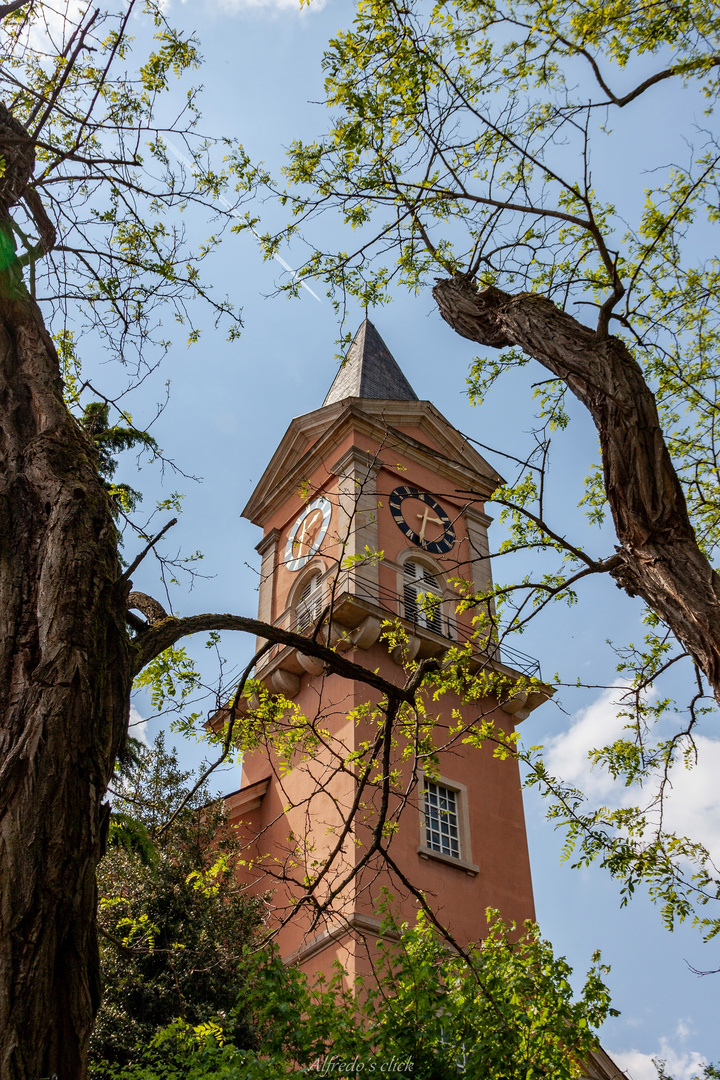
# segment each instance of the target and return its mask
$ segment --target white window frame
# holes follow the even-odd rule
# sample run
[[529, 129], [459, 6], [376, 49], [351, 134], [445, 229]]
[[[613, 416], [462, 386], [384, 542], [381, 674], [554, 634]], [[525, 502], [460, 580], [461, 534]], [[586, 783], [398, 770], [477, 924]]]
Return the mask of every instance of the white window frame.
[[425, 845], [434, 852], [446, 855], [456, 859], [460, 859], [460, 813], [458, 792], [426, 777], [424, 783]]
[[[473, 863], [470, 828], [468, 794], [466, 785], [444, 776], [427, 776], [422, 772], [418, 772], [418, 792], [420, 835], [420, 841], [417, 851], [421, 859], [437, 861], [462, 870], [474, 877], [479, 871], [479, 866]], [[431, 848], [427, 843], [426, 796], [426, 783], [431, 783], [452, 792], [455, 798], [457, 820], [459, 855], [455, 856]]]
[[[291, 605], [292, 621], [298, 632], [302, 632], [315, 624], [322, 612], [324, 593], [325, 566], [320, 563], [314, 563], [308, 571], [297, 584], [293, 592]], [[307, 589], [315, 580], [316, 584], [315, 590], [311, 591], [307, 597], [303, 596]], [[301, 620], [303, 610], [307, 611], [309, 618], [305, 624]]]

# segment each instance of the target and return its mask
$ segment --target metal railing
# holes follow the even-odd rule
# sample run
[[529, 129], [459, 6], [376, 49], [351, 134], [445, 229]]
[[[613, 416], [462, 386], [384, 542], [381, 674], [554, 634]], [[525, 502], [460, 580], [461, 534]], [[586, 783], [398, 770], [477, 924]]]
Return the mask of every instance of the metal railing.
[[[463, 644], [471, 641], [478, 654], [487, 656], [491, 660], [508, 665], [526, 676], [540, 678], [541, 672], [538, 660], [506, 644], [488, 640], [481, 641], [475, 637], [474, 631], [465, 624], [451, 617], [441, 609], [441, 629], [436, 629], [426, 621], [422, 621], [416, 608], [414, 617], [407, 616], [404, 595], [380, 585], [365, 581], [356, 571], [347, 571], [336, 580], [333, 585], [336, 600], [345, 594], [364, 600], [392, 618], [398, 618], [415, 632], [429, 632], [444, 637], [455, 644]], [[290, 612], [286, 611], [276, 623], [287, 630], [302, 633], [315, 625], [307, 620], [307, 613]], [[276, 655], [283, 646], [276, 645], [266, 656], [266, 663]], [[325, 610], [327, 601], [320, 606]], [[330, 580], [335, 576], [331, 574], [326, 580]], [[448, 604], [440, 598], [442, 604]]]
[[[380, 585], [368, 583], [361, 578], [348, 572], [346, 576], [345, 590], [350, 593], [367, 600], [389, 614], [399, 618], [415, 630], [437, 633], [453, 642], [460, 644], [472, 641], [478, 652], [486, 655], [497, 662], [509, 665], [527, 676], [540, 678], [540, 665], [538, 660], [507, 645], [485, 639], [481, 645], [473, 629], [451, 617], [441, 609], [442, 629], [438, 630], [414, 617], [407, 615], [404, 595]], [[336, 592], [342, 593], [344, 587], [340, 586]], [[449, 602], [438, 597], [443, 605]]]

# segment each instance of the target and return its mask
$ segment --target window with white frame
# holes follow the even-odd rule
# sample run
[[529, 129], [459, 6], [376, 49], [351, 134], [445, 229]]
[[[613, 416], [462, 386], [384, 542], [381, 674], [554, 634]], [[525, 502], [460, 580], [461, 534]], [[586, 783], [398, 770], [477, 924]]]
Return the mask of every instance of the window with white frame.
[[425, 628], [442, 633], [442, 621], [441, 599], [435, 577], [425, 566], [415, 560], [408, 560], [404, 565], [404, 613], [406, 618]]
[[300, 631], [307, 629], [317, 622], [322, 613], [322, 604], [323, 592], [321, 582], [321, 573], [317, 572], [310, 577], [301, 590], [297, 605], [297, 626]]
[[457, 792], [438, 783], [426, 779], [424, 783], [424, 804], [425, 844], [428, 849], [453, 858], [460, 858], [460, 824]]

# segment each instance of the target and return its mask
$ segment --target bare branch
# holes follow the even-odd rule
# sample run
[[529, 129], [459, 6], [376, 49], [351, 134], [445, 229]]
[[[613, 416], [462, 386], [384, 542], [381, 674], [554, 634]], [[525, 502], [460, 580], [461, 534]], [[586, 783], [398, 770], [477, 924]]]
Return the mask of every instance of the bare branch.
[[2, 5], [0, 5], [0, 18], [3, 18], [8, 15], [28, 4], [32, 4], [33, 0], [14, 0], [14, 2]]
[[245, 669], [236, 689], [230, 711], [231, 715], [226, 730], [222, 752], [218, 758], [202, 772], [193, 787], [188, 791], [171, 816], [163, 825], [159, 832], [161, 836], [170, 827], [194, 795], [199, 790], [212, 774], [227, 758], [231, 749], [235, 723], [237, 716], [239, 701], [243, 694], [248, 679], [257, 663], [272, 647], [273, 642], [266, 642], [255, 654]]
[[463, 274], [437, 283], [432, 292], [443, 317], [459, 335], [495, 348], [518, 346], [562, 380], [589, 411], [599, 434], [607, 495], [620, 545], [610, 573], [629, 595], [640, 595], [676, 635], [704, 672], [720, 702], [720, 579], [699, 545], [688, 512], [684, 491], [662, 434], [655, 398], [639, 365], [621, 338], [602, 339], [543, 296], [527, 292], [513, 296], [493, 287], [480, 289]]
[[[161, 530], [146, 546], [136, 557], [123, 574], [121, 578], [127, 580], [147, 555], [167, 531], [177, 523], [178, 518], [172, 518]], [[140, 596], [140, 593], [130, 595]]]
[[137, 651], [133, 670], [136, 674], [153, 659], [183, 637], [199, 632], [227, 630], [245, 632], [278, 644], [290, 646], [303, 654], [321, 660], [334, 672], [350, 680], [358, 680], [393, 699], [410, 703], [414, 700], [415, 689], [408, 690], [388, 681], [376, 673], [348, 660], [339, 653], [307, 637], [255, 619], [229, 614], [203, 614], [180, 619], [170, 616], [150, 627], [134, 639]]

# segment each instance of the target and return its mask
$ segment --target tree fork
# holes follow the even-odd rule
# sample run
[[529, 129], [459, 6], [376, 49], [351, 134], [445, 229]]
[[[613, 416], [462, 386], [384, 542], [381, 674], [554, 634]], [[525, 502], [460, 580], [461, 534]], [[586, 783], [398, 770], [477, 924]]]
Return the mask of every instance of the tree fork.
[[611, 335], [600, 336], [554, 305], [550, 300], [533, 293], [508, 294], [492, 286], [480, 289], [466, 274], [438, 281], [432, 292], [442, 317], [459, 335], [492, 348], [518, 347], [559, 378], [590, 411], [599, 435], [606, 492], [620, 545], [621, 562], [609, 572], [630, 596], [639, 595], [656, 612], [685, 646], [704, 673], [720, 703], [720, 579], [701, 550], [688, 515], [684, 494], [661, 430], [655, 398], [646, 383], [640, 367], [624, 343]]

